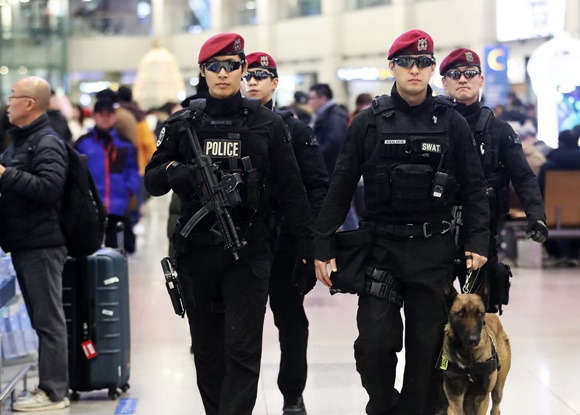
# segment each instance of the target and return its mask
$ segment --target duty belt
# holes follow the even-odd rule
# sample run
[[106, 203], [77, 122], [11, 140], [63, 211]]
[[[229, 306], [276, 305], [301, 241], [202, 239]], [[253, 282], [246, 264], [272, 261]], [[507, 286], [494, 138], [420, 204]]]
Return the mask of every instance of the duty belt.
[[380, 235], [386, 235], [409, 238], [419, 237], [428, 238], [435, 234], [444, 234], [451, 230], [451, 222], [447, 221], [441, 221], [439, 222], [427, 222], [416, 224], [385, 224], [375, 223], [373, 229], [375, 234]]

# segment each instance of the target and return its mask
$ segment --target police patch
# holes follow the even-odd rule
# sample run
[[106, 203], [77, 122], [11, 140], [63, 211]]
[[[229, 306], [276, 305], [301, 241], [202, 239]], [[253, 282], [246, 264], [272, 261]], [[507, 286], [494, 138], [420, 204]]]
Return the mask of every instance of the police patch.
[[387, 145], [402, 145], [406, 144], [407, 141], [406, 140], [396, 139], [392, 139], [390, 140], [384, 140], [384, 144]]
[[241, 157], [241, 140], [214, 139], [210, 139], [205, 141], [204, 146], [204, 154], [213, 158], [220, 158]]
[[437, 153], [441, 153], [442, 151], [441, 144], [438, 144], [426, 142], [422, 142], [421, 145], [421, 150], [425, 152]]
[[163, 127], [159, 134], [157, 142], [157, 147], [159, 147], [162, 143], [165, 137], [166, 129], [166, 127]]

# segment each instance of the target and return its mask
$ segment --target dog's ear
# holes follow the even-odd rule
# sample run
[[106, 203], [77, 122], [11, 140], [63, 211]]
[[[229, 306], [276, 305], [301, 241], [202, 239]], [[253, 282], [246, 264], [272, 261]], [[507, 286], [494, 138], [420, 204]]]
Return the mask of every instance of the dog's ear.
[[454, 301], [458, 294], [454, 286], [453, 287], [453, 282], [450, 278], [446, 278], [444, 285], [444, 295], [446, 311], [447, 311], [448, 313], [451, 308]]
[[486, 309], [488, 308], [489, 302], [489, 294], [490, 292], [489, 283], [486, 278], [483, 282], [479, 284], [474, 294], [476, 294], [480, 296], [483, 302]]

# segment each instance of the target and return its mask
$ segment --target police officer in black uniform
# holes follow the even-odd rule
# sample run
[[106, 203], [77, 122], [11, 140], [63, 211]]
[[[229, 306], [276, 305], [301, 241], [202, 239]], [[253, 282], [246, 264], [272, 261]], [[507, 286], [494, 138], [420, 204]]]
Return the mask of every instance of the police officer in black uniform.
[[[489, 201], [490, 213], [490, 236], [487, 254], [488, 260], [475, 281], [469, 281], [468, 289], [488, 281], [490, 288], [490, 300], [486, 311], [495, 313], [501, 310], [502, 304], [507, 304], [510, 272], [508, 267], [498, 262], [497, 252], [498, 244], [498, 227], [501, 220], [509, 211], [509, 187], [510, 179], [524, 208], [528, 221], [526, 235], [535, 241], [541, 243], [547, 239], [548, 233], [543, 202], [538, 182], [528, 163], [517, 135], [507, 122], [496, 119], [490, 109], [481, 105], [479, 101], [479, 93], [484, 81], [479, 56], [472, 49], [460, 48], [451, 52], [441, 63], [440, 70], [444, 87], [457, 104], [455, 108], [468, 122], [476, 142], [481, 161], [487, 188], [486, 193]], [[460, 255], [457, 259], [456, 271], [463, 286], [466, 275], [465, 262]]]
[[[450, 229], [454, 195], [461, 200], [465, 209], [466, 232], [465, 253], [468, 268], [479, 269], [486, 261], [489, 216], [482, 171], [468, 125], [446, 98], [433, 97], [428, 83], [435, 70], [433, 39], [423, 31], [411, 30], [398, 37], [388, 51], [389, 67], [396, 80], [390, 96], [384, 95], [375, 99], [370, 108], [361, 111], [354, 119], [350, 127], [315, 228], [315, 265], [317, 278], [330, 288], [333, 284], [327, 273], [327, 264], [336, 272], [336, 231], [344, 219], [361, 174], [364, 179], [365, 207], [360, 228], [370, 228], [373, 233], [372, 242], [367, 260], [365, 289], [360, 294], [357, 321], [359, 335], [354, 345], [357, 370], [369, 397], [365, 413], [375, 415], [432, 415], [435, 411], [436, 386], [434, 369], [441, 345], [446, 317], [443, 292], [444, 281], [451, 275], [455, 253], [455, 245]], [[401, 303], [405, 316], [405, 366], [402, 390], [397, 402], [394, 386], [398, 351], [402, 350], [403, 324], [400, 312]]]
[[[171, 189], [180, 196], [182, 216], [178, 222], [174, 236], [175, 260], [185, 308], [192, 327], [192, 343], [199, 389], [207, 415], [250, 415], [256, 400], [261, 354], [263, 323], [268, 293], [271, 209], [269, 201], [275, 186], [288, 228], [297, 236], [297, 256], [305, 259], [312, 248], [310, 210], [286, 126], [278, 115], [261, 106], [259, 101], [242, 98], [240, 91], [241, 80], [246, 70], [243, 37], [234, 33], [217, 34], [205, 42], [200, 51], [198, 61], [202, 74], [207, 80], [210, 95], [206, 100], [193, 100], [188, 108], [170, 116], [158, 140], [158, 148], [146, 169], [145, 182], [148, 191], [155, 196], [163, 195]], [[207, 183], [200, 183], [200, 171], [191, 167], [193, 153], [187, 128], [192, 128], [197, 135], [204, 156], [211, 158], [213, 172], [222, 177], [244, 178], [229, 195], [227, 208], [239, 237], [238, 249], [225, 249], [226, 232], [216, 228], [216, 214], [212, 210], [199, 221], [186, 239], [181, 232], [188, 221], [199, 209], [208, 192]]]
[[[278, 385], [284, 397], [283, 415], [305, 415], [306, 412], [302, 396], [306, 383], [307, 373], [308, 320], [303, 307], [304, 295], [313, 288], [316, 281], [313, 268], [304, 266], [299, 261], [296, 267], [296, 237], [282, 221], [270, 275], [269, 295], [275, 324], [278, 328], [281, 354]], [[283, 117], [291, 133], [293, 149], [300, 169], [302, 180], [308, 196], [312, 215], [316, 218], [322, 206], [328, 187], [328, 177], [315, 135], [312, 129], [294, 117], [290, 111], [275, 111]], [[266, 108], [273, 109], [273, 96], [278, 84], [277, 66], [275, 60], [265, 52], [255, 52], [247, 55], [248, 71], [245, 76], [246, 82], [246, 96], [259, 99]]]

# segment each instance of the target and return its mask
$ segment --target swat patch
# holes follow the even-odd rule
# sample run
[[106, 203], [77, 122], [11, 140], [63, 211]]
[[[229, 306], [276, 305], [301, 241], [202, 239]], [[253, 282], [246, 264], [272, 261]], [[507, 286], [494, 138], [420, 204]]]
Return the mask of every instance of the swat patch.
[[159, 147], [162, 143], [165, 137], [166, 129], [166, 127], [163, 127], [159, 134], [157, 142], [157, 147]]
[[393, 139], [389, 140], [384, 140], [384, 144], [387, 145], [405, 145], [407, 141], [406, 140], [396, 139]]
[[241, 157], [241, 140], [214, 139], [210, 139], [205, 141], [204, 146], [204, 154], [213, 158], [220, 158]]
[[437, 153], [441, 153], [442, 152], [442, 148], [441, 144], [438, 144], [426, 142], [422, 142], [421, 145], [421, 150], [425, 152]]

